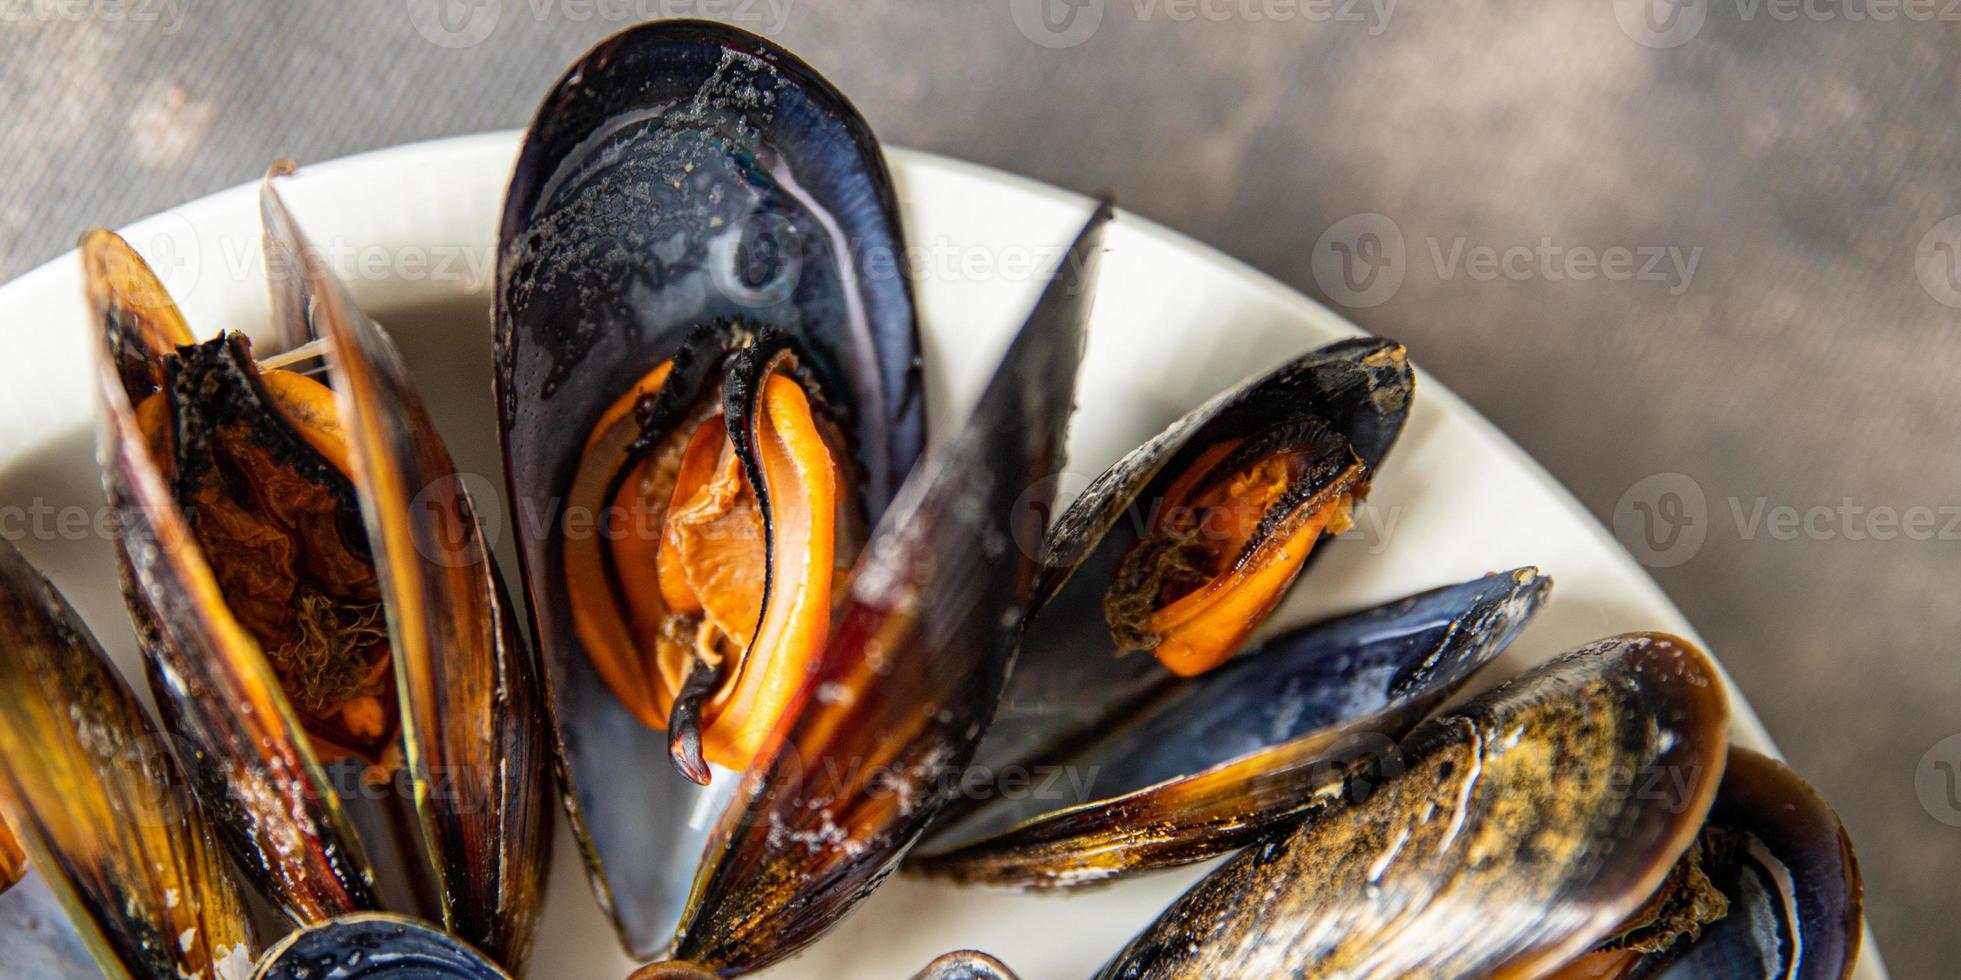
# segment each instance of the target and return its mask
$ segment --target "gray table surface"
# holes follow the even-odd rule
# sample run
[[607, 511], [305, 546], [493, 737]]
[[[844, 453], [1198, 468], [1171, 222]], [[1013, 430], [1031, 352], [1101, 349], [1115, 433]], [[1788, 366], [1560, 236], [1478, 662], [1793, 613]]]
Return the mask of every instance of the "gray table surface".
[[[440, 22], [430, 0], [0, 0], [0, 280], [59, 255], [87, 225], [121, 223], [256, 176], [278, 154], [313, 161], [422, 138], [523, 125], [550, 82], [583, 48], [643, 13], [721, 13], [783, 41], [840, 83], [886, 140], [971, 159], [1084, 191], [1113, 190], [1124, 205], [1232, 253], [1411, 347], [1416, 359], [1511, 434], [1619, 531], [1716, 648], [1793, 761], [1842, 812], [1864, 859], [1871, 920], [1898, 976], [1948, 976], [1961, 955], [1952, 891], [1961, 869], [1960, 809], [1949, 804], [1936, 762], [1961, 763], [1961, 628], [1961, 525], [1947, 526], [1961, 499], [1961, 281], [1954, 263], [1961, 240], [1961, 35], [1948, 4], [1689, 0], [1665, 31], [1634, 0], [1462, 1], [1132, 0], [940, 0], [466, 0]], [[1700, 494], [1699, 549], [1639, 520]], [[1932, 526], [1888, 524], [1885, 509], [1930, 514]], [[1808, 527], [1779, 523], [1779, 508], [1817, 508]], [[1337, 242], [1380, 261], [1342, 270]]]

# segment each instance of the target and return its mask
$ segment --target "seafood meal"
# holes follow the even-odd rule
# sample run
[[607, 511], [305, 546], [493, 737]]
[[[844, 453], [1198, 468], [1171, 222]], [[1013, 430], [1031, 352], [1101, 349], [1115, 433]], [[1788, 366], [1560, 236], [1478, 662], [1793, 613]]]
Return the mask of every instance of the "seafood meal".
[[[83, 238], [103, 484], [149, 697], [141, 700], [60, 593], [10, 545], [0, 542], [0, 882], [38, 881], [62, 911], [34, 928], [0, 921], [0, 945], [28, 977], [562, 977], [533, 957], [556, 812], [568, 818], [596, 899], [644, 979], [735, 976], [772, 967], [815, 943], [895, 872], [976, 889], [1070, 890], [1210, 860], [1214, 867], [1103, 965], [1098, 977], [1846, 977], [1864, 925], [1857, 861], [1835, 814], [1790, 768], [1729, 742], [1730, 696], [1713, 662], [1688, 640], [1660, 633], [1610, 635], [1497, 684], [1486, 671], [1552, 595], [1548, 573], [1513, 567], [1279, 633], [1260, 627], [1292, 591], [1316, 589], [1315, 558], [1370, 493], [1419, 393], [1401, 345], [1362, 337], [1296, 355], [1212, 398], [1118, 461], [1073, 499], [1056, 499], [1110, 205], [1100, 205], [1059, 262], [966, 419], [930, 437], [913, 285], [887, 262], [905, 247], [900, 209], [879, 143], [847, 99], [815, 70], [764, 38], [710, 22], [660, 21], [618, 33], [568, 69], [526, 132], [502, 212], [494, 302], [494, 388], [511, 506], [556, 516], [501, 569], [403, 357], [312, 247], [281, 194], [293, 165], [275, 164], [260, 190], [271, 324], [191, 324], [135, 250], [109, 230]], [[1099, 775], [1066, 795], [1017, 793], [992, 781], [1020, 766], [1078, 767]], [[986, 951], [956, 950], [918, 969], [941, 980], [1014, 976]]]

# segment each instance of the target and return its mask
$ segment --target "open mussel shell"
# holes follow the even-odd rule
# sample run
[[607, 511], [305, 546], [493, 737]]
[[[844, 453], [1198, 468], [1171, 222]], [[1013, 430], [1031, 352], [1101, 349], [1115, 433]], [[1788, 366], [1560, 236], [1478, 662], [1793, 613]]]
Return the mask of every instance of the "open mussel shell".
[[252, 975], [252, 980], [438, 980], [510, 980], [510, 975], [489, 958], [457, 938], [419, 920], [382, 913], [369, 913], [346, 916], [298, 930], [265, 952]]
[[1072, 245], [960, 431], [924, 459], [871, 539], [844, 589], [807, 703], [747, 782], [745, 799], [722, 820], [675, 947], [677, 957], [730, 973], [760, 968], [798, 951], [835, 923], [880, 883], [944, 803], [948, 777], [968, 763], [1002, 688], [1029, 603], [1035, 556], [1016, 542], [1037, 540], [1049, 502], [1039, 496], [1061, 462], [1108, 208], [1103, 206]]
[[[978, 763], [991, 768], [1017, 764], [1073, 732], [1100, 727], [1107, 712], [1132, 703], [1160, 684], [1174, 662], [1182, 673], [1199, 673], [1234, 653], [1295, 584], [1322, 534], [1336, 531], [1403, 430], [1415, 381], [1403, 348], [1391, 341], [1362, 337], [1312, 351], [1213, 398], [1116, 463], [1087, 487], [1057, 521], [1045, 542], [1036, 614]], [[1195, 545], [1226, 570], [1218, 573], [1157, 614], [1205, 602], [1181, 629], [1208, 631], [1204, 655], [1183, 660], [1170, 656], [1164, 639], [1152, 653], [1137, 649], [1136, 626], [1112, 626], [1137, 617], [1118, 612], [1119, 583], [1160, 553], [1180, 520], [1190, 523], [1182, 549]], [[1236, 480], [1256, 489], [1237, 498], [1216, 495]], [[1279, 495], [1265, 500], [1259, 488], [1273, 488]]]
[[1371, 610], [1289, 632], [1197, 679], [1170, 678], [1062, 751], [1013, 768], [1021, 790], [996, 796], [908, 855], [912, 869], [965, 882], [1025, 888], [1067, 887], [1212, 857], [1246, 846], [1274, 825], [1339, 801], [1345, 769], [1361, 758], [1389, 751], [1419, 720], [1509, 645], [1542, 603], [1551, 581], [1529, 567], [1427, 592]]
[[[912, 980], [1017, 980], [1016, 975], [998, 960], [986, 954], [969, 949], [940, 955], [914, 975]], [[695, 964], [679, 961], [664, 961], [645, 966], [633, 973], [628, 980], [717, 980], [720, 974]]]
[[970, 950], [962, 950], [940, 956], [915, 975], [911, 980], [1017, 980], [1016, 975], [1002, 962], [984, 953]]
[[[376, 906], [373, 873], [358, 839], [259, 643], [234, 615], [137, 412], [138, 402], [148, 402], [172, 385], [167, 356], [194, 343], [186, 324], [154, 274], [122, 239], [99, 229], [82, 243], [89, 299], [98, 318], [98, 391], [101, 406], [99, 455], [116, 534], [123, 589], [165, 726], [176, 738], [194, 792], [226, 850], [271, 902], [298, 922], [312, 922]], [[200, 348], [214, 378], [250, 360], [242, 338], [212, 341]], [[173, 439], [203, 423], [188, 418], [169, 422]]]
[[387, 616], [402, 716], [402, 745], [424, 848], [444, 927], [518, 971], [525, 963], [543, 900], [543, 877], [548, 864], [553, 793], [548, 723], [538, 674], [480, 528], [476, 510], [395, 347], [380, 327], [360, 312], [318, 252], [308, 244], [269, 177], [262, 192], [269, 268], [274, 270], [275, 318], [287, 335], [312, 335], [326, 342], [325, 360], [348, 445], [348, 453]]
[[1747, 749], [1732, 747], [1723, 781], [1708, 821], [1710, 831], [1731, 847], [1728, 869], [1716, 872], [1730, 905], [1729, 915], [1710, 925], [1669, 968], [1656, 975], [1674, 980], [1712, 976], [1765, 975], [1807, 980], [1849, 977], [1857, 961], [1863, 928], [1862, 882], [1852, 843], [1832, 809], [1801, 777], [1780, 762]]
[[[250, 964], [252, 938], [247, 912], [166, 743], [74, 611], [10, 544], [0, 541], [0, 810], [104, 973], [120, 979], [218, 975]], [[19, 930], [9, 930], [0, 949], [28, 941], [43, 948], [8, 962], [8, 973], [32, 963], [57, 971], [73, 961], [58, 935], [40, 928], [42, 942]]]
[[875, 138], [848, 100], [810, 66], [763, 37], [709, 21], [669, 20], [640, 25], [607, 39], [568, 70], [541, 105], [526, 136], [506, 202], [500, 231], [499, 316], [500, 398], [518, 486], [529, 489], [564, 483], [580, 445], [556, 433], [591, 430], [599, 409], [681, 348], [696, 329], [721, 321], [751, 330], [769, 327], [793, 337], [826, 391], [849, 410], [851, 439], [875, 518], [924, 446], [912, 289], [897, 264], [904, 251], [895, 193]]
[[[733, 801], [740, 774], [799, 697], [835, 591], [925, 444], [918, 341], [895, 194], [877, 143], [848, 100], [810, 67], [761, 36], [701, 21], [659, 21], [610, 37], [572, 66], [543, 102], [524, 141], [501, 220], [496, 326], [498, 405], [528, 598], [558, 727], [569, 808], [597, 894], [631, 953], [652, 958], [671, 941], [715, 817]], [[761, 534], [761, 571], [707, 584], [762, 581], [762, 597], [712, 604], [685, 549], [675, 584], [636, 564], [665, 547], [681, 513], [704, 517], [672, 493], [697, 442], [725, 431], [725, 483], [731, 494], [694, 498], [732, 518], [753, 505], [760, 526], [703, 520], [709, 550]], [[821, 444], [822, 464], [796, 455], [798, 483], [773, 464], [777, 398], [794, 401], [802, 451]], [[705, 625], [724, 631], [713, 656], [694, 657], [682, 639], [706, 635]], [[766, 641], [780, 614], [794, 613], [781, 644]]]
[[1803, 779], [1779, 761], [1732, 745], [1718, 794], [1702, 833], [1695, 859], [1704, 887], [1720, 893], [1720, 901], [1702, 903], [1718, 917], [1684, 929], [1682, 913], [1643, 916], [1643, 927], [1613, 938], [1554, 975], [1562, 980], [1629, 978], [1779, 977], [1794, 980], [1836, 980], [1850, 976], [1857, 960], [1863, 925], [1861, 880], [1851, 843], [1833, 810]]
[[1728, 704], [1720, 677], [1706, 656], [1683, 639], [1642, 632], [1603, 639], [1533, 670], [1422, 725], [1392, 754], [1350, 776], [1360, 802], [1318, 810], [1296, 828], [1240, 853], [1187, 892], [1103, 969], [1101, 978], [1257, 976], [1530, 976], [1570, 961], [1608, 936], [1660, 887], [1702, 826], [1724, 769]]

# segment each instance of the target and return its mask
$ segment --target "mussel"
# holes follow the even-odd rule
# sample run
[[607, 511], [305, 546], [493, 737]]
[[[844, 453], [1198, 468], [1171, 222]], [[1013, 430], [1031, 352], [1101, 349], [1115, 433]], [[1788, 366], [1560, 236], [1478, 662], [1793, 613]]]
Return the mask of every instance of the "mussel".
[[383, 913], [361, 913], [345, 916], [293, 932], [265, 952], [251, 976], [251, 980], [362, 980], [410, 977], [416, 980], [511, 980], [509, 974], [456, 937], [417, 920]]
[[996, 886], [1043, 888], [1074, 886], [1227, 853], [1312, 810], [1339, 803], [1347, 769], [1356, 760], [1388, 750], [1435, 706], [1504, 650], [1537, 610], [1552, 583], [1534, 569], [1520, 569], [1424, 593], [1379, 608], [1284, 633], [1201, 678], [1166, 676], [1154, 687], [1041, 753], [1003, 770], [1026, 782], [1032, 772], [1067, 773], [1072, 779], [1042, 779], [1040, 790], [986, 797], [981, 779], [971, 781], [960, 801], [979, 801], [910, 854], [908, 865], [925, 873]]
[[1017, 980], [1015, 974], [1004, 964], [987, 954], [971, 950], [963, 950], [937, 957], [911, 980]]
[[[187, 781], [145, 712], [72, 609], [11, 544], [0, 540], [0, 761], [0, 809], [104, 973], [143, 980], [188, 976], [243, 976], [251, 963], [252, 932], [243, 901], [201, 814], [191, 803]], [[69, 954], [14, 947], [29, 937], [8, 935], [9, 970], [33, 968], [66, 974]], [[40, 939], [58, 943], [63, 934], [41, 929]]]
[[998, 770], [1100, 729], [1173, 676], [1194, 676], [1228, 661], [1301, 577], [1319, 539], [1347, 528], [1351, 508], [1365, 497], [1375, 473], [1401, 433], [1413, 397], [1414, 375], [1400, 344], [1370, 338], [1344, 341], [1298, 356], [1213, 398], [1119, 460], [1080, 493], [1043, 541], [1037, 615], [1027, 631], [1011, 682], [977, 762]]
[[[105, 974], [118, 980], [158, 980], [394, 976], [454, 977], [460, 980], [508, 980], [509, 974], [462, 941], [425, 922], [368, 912], [333, 919], [295, 932], [253, 962], [253, 923], [232, 872], [165, 739], [71, 608], [9, 543], [0, 540], [0, 760], [0, 812], [19, 829], [39, 877], [5, 897], [10, 903], [45, 880], [62, 908], [48, 921], [0, 920], [0, 946], [9, 977], [50, 980]], [[88, 953], [71, 948], [77, 932]], [[46, 916], [40, 903], [21, 911]]]
[[[937, 957], [913, 976], [910, 980], [1017, 980], [1016, 976], [998, 960], [983, 953], [963, 949]], [[630, 976], [629, 980], [717, 980], [719, 974], [696, 965], [680, 961], [664, 961], [645, 966]]]
[[[1744, 784], [1756, 783], [1757, 760], [1728, 752], [1728, 698], [1714, 665], [1689, 642], [1665, 634], [1639, 633], [1606, 638], [1532, 670], [1419, 727], [1396, 750], [1350, 770], [1349, 803], [1315, 811], [1294, 828], [1247, 849], [1193, 887], [1103, 969], [1099, 977], [1551, 975], [1645, 976], [1673, 950], [1717, 957], [1723, 928], [1758, 933], [1755, 914], [1729, 921], [1711, 880], [1735, 865], [1709, 855], [1711, 842], [1738, 840], [1731, 828], [1770, 821], [1807, 828], [1796, 836], [1831, 847], [1803, 853], [1850, 857], [1834, 821], [1815, 801], [1793, 811], [1786, 796], [1771, 807], [1724, 776], [1726, 757], [1742, 760]], [[1815, 975], [1844, 975], [1858, 934], [1857, 902], [1845, 903], [1843, 865], [1833, 859], [1800, 876], [1816, 894], [1836, 895], [1813, 916], [1831, 968]], [[1630, 948], [1654, 956], [1628, 972]], [[1720, 784], [1732, 802], [1711, 811]]]
[[1104, 204], [1073, 242], [971, 413], [953, 437], [922, 461], [874, 533], [841, 598], [803, 710], [786, 721], [776, 744], [745, 781], [745, 796], [722, 816], [675, 945], [676, 957], [731, 972], [762, 967], [797, 951], [829, 929], [888, 875], [949, 798], [949, 782], [969, 763], [1004, 685], [1033, 595], [1036, 555], [1016, 543], [1039, 539], [1050, 505], [1043, 478], [1060, 467], [1105, 226], [1113, 211]]
[[1676, 878], [1696, 878], [1696, 888], [1663, 889], [1614, 936], [1555, 975], [1563, 980], [1654, 977], [1681, 980], [1703, 977], [1759, 976], [1817, 980], [1848, 978], [1857, 961], [1863, 921], [1860, 875], [1853, 846], [1834, 812], [1803, 779], [1780, 761], [1732, 745], [1717, 796], [1695, 846], [1677, 867]]
[[273, 186], [289, 168], [275, 168], [262, 195], [278, 354], [259, 360], [245, 335], [229, 332], [200, 343], [143, 260], [112, 232], [94, 231], [82, 242], [89, 297], [98, 315], [103, 477], [113, 509], [124, 590], [165, 726], [177, 740], [194, 792], [225, 849], [271, 903], [300, 925], [380, 908], [384, 899], [368, 857], [378, 842], [362, 840], [328, 773], [360, 773], [369, 783], [400, 781], [388, 813], [397, 837], [379, 841], [401, 857], [421, 895], [406, 900], [515, 970], [522, 968], [536, 921], [549, 840], [547, 731], [533, 665], [479, 531], [474, 509], [390, 340], [356, 309], [321, 257], [302, 237]]
[[836, 622], [833, 609], [875, 526], [924, 447], [924, 410], [910, 285], [896, 265], [903, 247], [895, 196], [875, 139], [846, 99], [804, 63], [761, 37], [707, 22], [667, 21], [636, 27], [607, 40], [572, 67], [545, 100], [524, 142], [501, 223], [497, 305], [497, 386], [510, 491], [523, 527], [520, 548], [537, 637], [548, 669], [574, 823], [592, 863], [593, 884], [633, 953], [649, 958], [672, 940], [708, 830], [780, 726], [799, 711]]

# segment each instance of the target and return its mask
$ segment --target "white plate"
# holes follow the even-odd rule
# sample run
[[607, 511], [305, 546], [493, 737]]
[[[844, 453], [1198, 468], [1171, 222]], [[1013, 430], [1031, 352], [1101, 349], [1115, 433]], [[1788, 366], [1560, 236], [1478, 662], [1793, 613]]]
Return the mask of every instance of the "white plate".
[[[1518, 565], [1537, 564], [1556, 579], [1553, 599], [1489, 677], [1497, 677], [1604, 634], [1652, 628], [1694, 636], [1689, 624], [1609, 533], [1537, 464], [1439, 383], [1423, 375], [1406, 433], [1380, 473], [1356, 532], [1336, 544], [1273, 620], [1270, 629]], [[488, 292], [497, 219], [518, 136], [504, 133], [406, 146], [306, 168], [286, 193], [308, 235], [338, 266], [361, 304], [392, 330], [426, 391], [460, 468], [502, 486], [490, 394]], [[1127, 214], [1112, 227], [1070, 447], [1071, 471], [1091, 476], [1205, 397], [1292, 354], [1359, 332], [1336, 315], [1238, 262]], [[129, 678], [142, 677], [117, 592], [111, 544], [91, 529], [102, 502], [93, 461], [92, 415], [79, 261], [70, 254], [0, 290], [0, 529], [49, 572], [93, 626]], [[1049, 267], [1090, 209], [1085, 198], [969, 164], [892, 150], [923, 320], [934, 430], [942, 433], [973, 401]], [[768, 976], [902, 980], [938, 953], [961, 947], [992, 951], [1031, 980], [1086, 977], [1201, 873], [1179, 870], [1071, 897], [1016, 897], [894, 877], [839, 929]], [[260, 329], [267, 317], [254, 188], [244, 186], [139, 222], [125, 233], [152, 261], [200, 334], [226, 328]], [[618, 977], [631, 969], [588, 891], [578, 857], [562, 827], [534, 971], [542, 977]], [[1772, 751], [1761, 723], [1738, 695], [1733, 736], [1739, 744]], [[1883, 978], [1876, 954], [1867, 956], [1859, 977]], [[514, 571], [508, 539], [498, 549]]]

